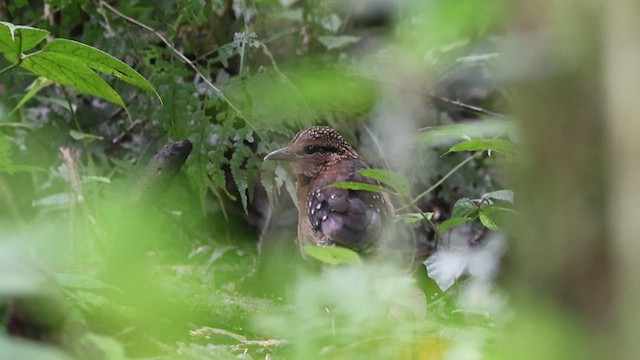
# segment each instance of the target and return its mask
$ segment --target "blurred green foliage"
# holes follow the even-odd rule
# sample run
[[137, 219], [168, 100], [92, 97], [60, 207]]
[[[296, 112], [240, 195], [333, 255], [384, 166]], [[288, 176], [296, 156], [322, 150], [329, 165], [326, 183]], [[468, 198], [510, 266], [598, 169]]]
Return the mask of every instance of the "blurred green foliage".
[[[552, 304], [541, 307], [508, 303], [509, 292], [498, 285], [500, 261], [512, 239], [504, 232], [514, 221], [514, 196], [505, 168], [523, 161], [514, 119], [500, 114], [513, 95], [500, 70], [508, 39], [511, 5], [503, 1], [459, 1], [181, 0], [0, 2], [0, 18], [39, 35], [26, 46], [39, 56], [53, 50], [66, 59], [79, 51], [95, 62], [96, 48], [104, 52], [101, 62], [84, 70], [110, 74], [135, 86], [108, 78], [99, 78], [120, 100], [76, 86], [60, 77], [56, 68], [12, 67], [17, 59], [0, 59], [0, 102], [0, 306], [5, 318], [0, 337], [1, 358], [100, 359], [148, 358], [223, 359], [247, 358], [328, 359], [507, 359], [531, 357], [564, 358], [581, 353], [584, 338], [573, 318]], [[392, 263], [363, 259], [343, 248], [310, 248], [306, 253], [320, 262], [300, 262], [300, 254], [284, 254], [275, 261], [284, 276], [264, 280], [258, 273], [266, 255], [257, 253], [258, 238], [266, 242], [271, 205], [285, 208], [294, 183], [281, 165], [262, 163], [261, 156], [288, 141], [301, 127], [326, 123], [339, 129], [367, 159], [386, 169], [363, 173], [383, 183], [375, 190], [393, 193], [399, 220], [397, 238], [431, 256], [423, 265], [411, 259]], [[150, 203], [136, 203], [133, 192], [142, 167], [163, 143], [188, 138], [195, 147], [172, 185]], [[537, 353], [538, 343], [549, 344], [571, 331], [570, 342]], [[294, 244], [288, 233], [274, 233], [275, 241]], [[0, 51], [14, 54], [2, 46], [7, 28], [0, 23]], [[358, 190], [358, 184], [342, 183], [335, 185]], [[37, 45], [49, 34], [56, 38]], [[161, 100], [146, 91], [154, 89]]]

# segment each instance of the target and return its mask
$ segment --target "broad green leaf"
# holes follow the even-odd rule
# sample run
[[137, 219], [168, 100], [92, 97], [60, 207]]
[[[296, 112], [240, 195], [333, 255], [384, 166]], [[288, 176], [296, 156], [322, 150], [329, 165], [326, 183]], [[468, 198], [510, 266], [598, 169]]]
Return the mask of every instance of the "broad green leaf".
[[81, 132], [74, 130], [70, 130], [70, 135], [73, 139], [78, 140], [85, 140], [88, 142], [90, 142], [94, 140], [101, 140], [104, 138], [101, 136], [99, 136], [91, 134]]
[[0, 21], [0, 52], [7, 53], [16, 53], [25, 51], [33, 48], [45, 39], [49, 34], [49, 32], [45, 30], [26, 26], [18, 26], [8, 22]]
[[478, 211], [478, 207], [476, 205], [471, 199], [467, 198], [460, 198], [453, 206], [451, 218], [474, 217], [477, 211]]
[[349, 36], [319, 36], [317, 39], [329, 50], [331, 50], [355, 43], [359, 41], [361, 37]]
[[76, 88], [79, 92], [95, 96], [106, 100], [120, 106], [125, 107], [125, 105], [118, 93], [113, 89], [98, 75], [86, 65], [74, 57], [62, 53], [36, 52], [25, 57], [21, 64], [22, 67], [36, 74], [58, 83]]
[[479, 151], [492, 150], [501, 153], [505, 154], [510, 152], [514, 150], [516, 146], [513, 142], [507, 140], [499, 139], [476, 139], [462, 142], [450, 148], [447, 153], [455, 152], [468, 151]]
[[362, 260], [358, 254], [354, 251], [343, 247], [330, 247], [309, 245], [305, 245], [303, 248], [304, 253], [322, 262], [334, 265], [343, 264], [358, 265], [362, 265]]
[[498, 191], [489, 192], [482, 196], [482, 200], [487, 199], [497, 200], [512, 203], [514, 202], [514, 192], [511, 190], [496, 190]]
[[358, 190], [374, 192], [387, 192], [384, 188], [374, 185], [364, 183], [356, 182], [339, 182], [327, 186], [333, 188], [338, 188], [352, 190]]
[[408, 224], [423, 221], [425, 217], [430, 221], [433, 215], [433, 212], [428, 212], [423, 214], [417, 213], [410, 213], [399, 215], [397, 216], [397, 220], [403, 221], [403, 222]]
[[440, 234], [441, 233], [443, 233], [450, 229], [461, 225], [471, 221], [473, 220], [473, 218], [467, 217], [457, 217], [455, 218], [451, 218], [442, 222], [439, 227]]
[[358, 172], [362, 175], [376, 180], [389, 186], [401, 195], [406, 196], [410, 196], [410, 188], [409, 181], [406, 176], [400, 173], [388, 171], [380, 169], [363, 169]]
[[120, 60], [98, 49], [79, 42], [65, 39], [55, 39], [45, 45], [42, 50], [45, 52], [59, 53], [74, 57], [94, 70], [113, 76], [123, 81], [147, 91], [153, 91], [161, 102], [162, 101], [152, 85], [140, 74], [128, 65]]

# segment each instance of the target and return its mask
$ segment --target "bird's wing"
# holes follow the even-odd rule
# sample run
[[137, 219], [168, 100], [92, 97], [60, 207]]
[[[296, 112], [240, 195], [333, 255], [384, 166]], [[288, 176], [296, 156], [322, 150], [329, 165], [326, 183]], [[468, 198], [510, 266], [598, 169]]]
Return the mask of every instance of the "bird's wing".
[[382, 232], [384, 224], [391, 214], [388, 213], [388, 199], [385, 194], [366, 191], [342, 189], [325, 187], [331, 183], [345, 181], [378, 184], [373, 180], [365, 177], [356, 172], [360, 169], [368, 167], [364, 162], [355, 162], [328, 181], [325, 186], [316, 186], [314, 190], [310, 192], [307, 200], [308, 216], [315, 235], [326, 241], [337, 243], [355, 250], [362, 251], [376, 243]]

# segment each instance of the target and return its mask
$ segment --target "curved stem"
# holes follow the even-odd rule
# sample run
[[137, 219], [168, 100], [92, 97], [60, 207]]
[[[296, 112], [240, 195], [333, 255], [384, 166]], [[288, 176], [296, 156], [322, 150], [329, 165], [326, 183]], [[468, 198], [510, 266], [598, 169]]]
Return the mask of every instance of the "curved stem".
[[438, 181], [425, 191], [413, 199], [410, 204], [412, 205], [416, 203], [419, 199], [427, 195], [441, 185], [451, 176], [462, 167], [468, 163], [472, 160], [478, 157], [483, 151], [480, 151], [465, 159], [457, 165], [452, 169]]
[[0, 71], [0, 75], [1, 75], [6, 72], [18, 66], [19, 64], [17, 63], [15, 64], [13, 64], [1, 70]]

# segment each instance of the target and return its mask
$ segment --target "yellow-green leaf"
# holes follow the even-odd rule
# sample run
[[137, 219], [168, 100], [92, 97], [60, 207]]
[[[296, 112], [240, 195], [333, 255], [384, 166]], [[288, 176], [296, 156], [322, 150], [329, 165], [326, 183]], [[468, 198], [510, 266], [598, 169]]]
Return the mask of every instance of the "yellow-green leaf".
[[58, 83], [76, 88], [79, 92], [99, 97], [120, 106], [125, 107], [124, 103], [118, 93], [112, 88], [98, 75], [88, 66], [72, 56], [60, 53], [42, 52], [36, 52], [25, 57], [20, 66], [36, 74]]
[[88, 66], [95, 70], [115, 77], [130, 84], [147, 91], [153, 91], [161, 102], [161, 100], [152, 84], [148, 81], [140, 74], [128, 65], [120, 60], [96, 48], [75, 41], [64, 39], [54, 39], [43, 47], [43, 52], [59, 53], [74, 57]]
[[46, 30], [25, 26], [14, 25], [14, 24], [8, 22], [0, 21], [0, 52], [7, 53], [16, 53], [25, 51], [31, 49], [44, 40], [50, 34]]
[[507, 140], [499, 139], [476, 139], [462, 142], [450, 148], [447, 153], [453, 152], [470, 151], [477, 151], [492, 150], [501, 153], [505, 154], [510, 152], [514, 150], [516, 145], [512, 142]]

